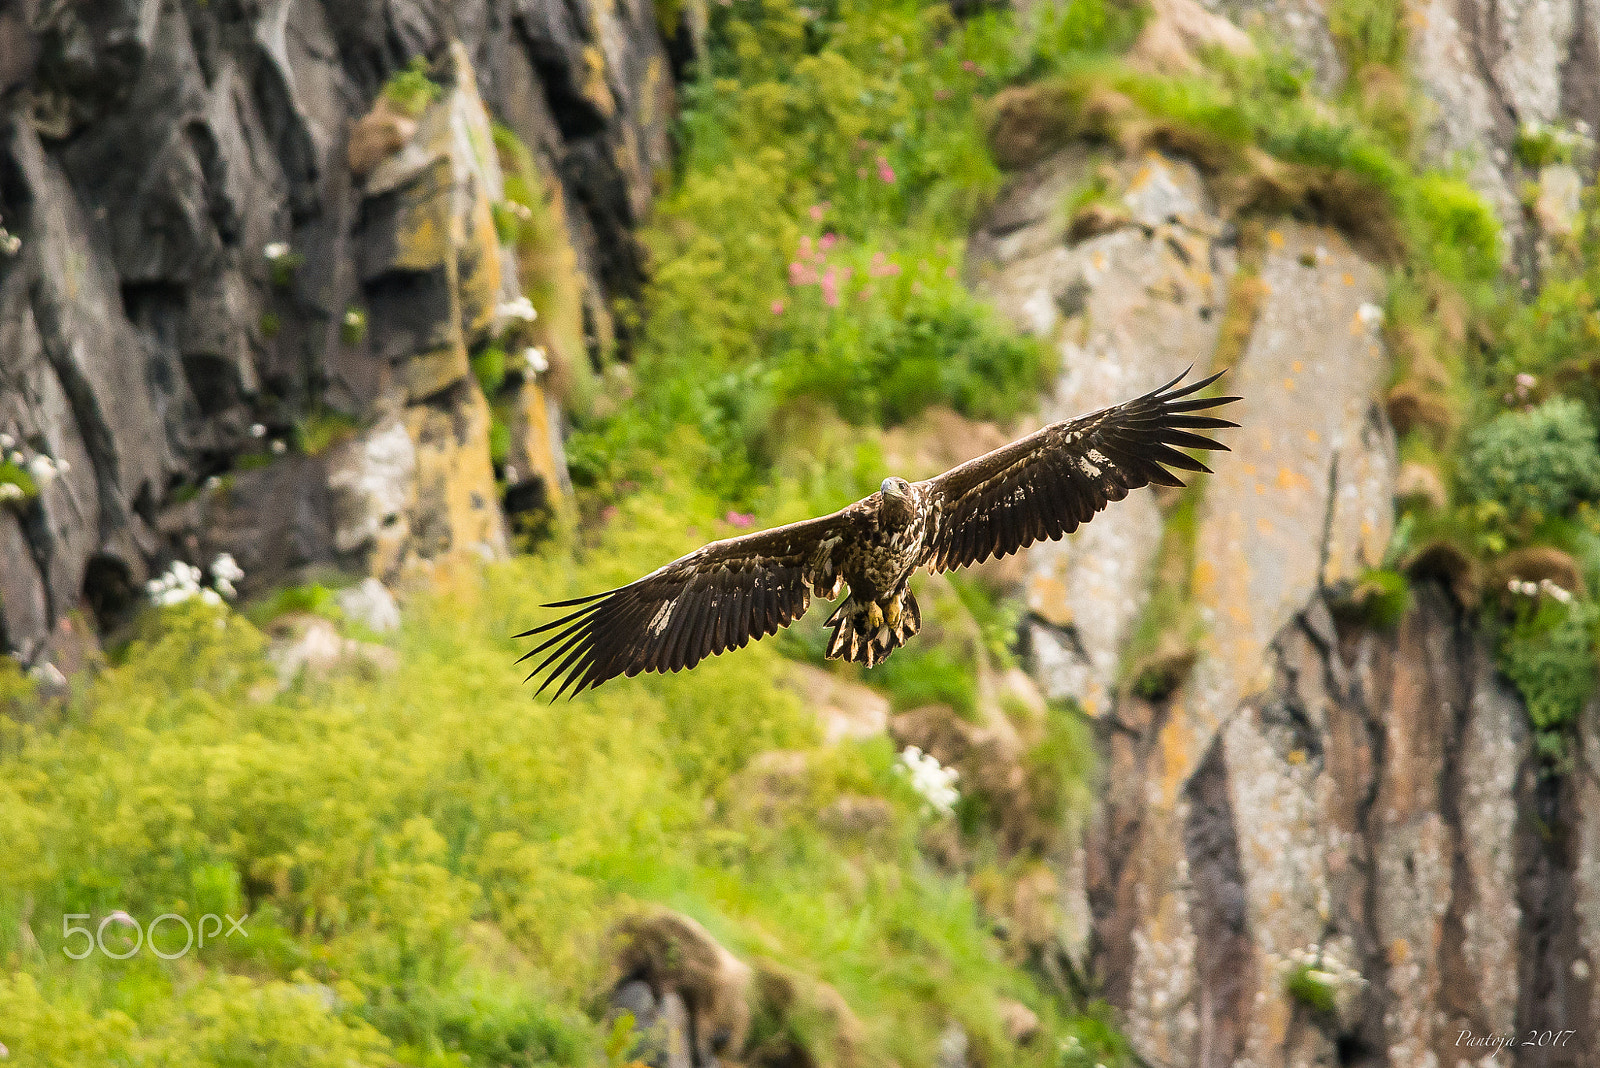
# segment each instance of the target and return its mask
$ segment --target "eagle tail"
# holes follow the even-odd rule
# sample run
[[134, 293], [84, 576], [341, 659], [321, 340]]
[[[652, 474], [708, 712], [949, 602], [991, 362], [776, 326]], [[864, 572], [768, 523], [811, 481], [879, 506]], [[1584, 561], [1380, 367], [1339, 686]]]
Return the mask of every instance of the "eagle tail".
[[857, 600], [854, 593], [838, 606], [825, 624], [834, 628], [826, 650], [827, 659], [842, 659], [874, 667], [921, 629], [920, 609], [910, 589], [903, 586], [886, 605]]

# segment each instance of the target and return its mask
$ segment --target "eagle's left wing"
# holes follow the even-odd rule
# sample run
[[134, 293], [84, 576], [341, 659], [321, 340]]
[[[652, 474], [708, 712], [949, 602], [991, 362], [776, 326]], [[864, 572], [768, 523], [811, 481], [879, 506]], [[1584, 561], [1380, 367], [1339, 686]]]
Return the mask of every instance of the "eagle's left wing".
[[538, 692], [562, 677], [556, 697], [575, 683], [574, 694], [612, 678], [653, 671], [674, 672], [784, 628], [806, 611], [812, 592], [825, 597], [837, 596], [843, 554], [860, 536], [867, 514], [864, 501], [836, 513], [709, 544], [627, 585], [601, 594], [543, 606], [576, 610], [516, 637], [556, 632], [517, 662], [549, 650], [528, 679], [553, 666]]
[[1042, 539], [1057, 540], [1133, 489], [1150, 484], [1180, 487], [1185, 484], [1166, 468], [1209, 473], [1209, 468], [1177, 449], [1227, 450], [1225, 445], [1190, 431], [1235, 427], [1234, 422], [1192, 413], [1237, 400], [1233, 397], [1191, 397], [1220, 376], [1220, 372], [1176, 390], [1184, 375], [1139, 398], [1072, 420], [1059, 422], [920, 484], [934, 508], [934, 530], [919, 563], [937, 572], [1005, 556]]

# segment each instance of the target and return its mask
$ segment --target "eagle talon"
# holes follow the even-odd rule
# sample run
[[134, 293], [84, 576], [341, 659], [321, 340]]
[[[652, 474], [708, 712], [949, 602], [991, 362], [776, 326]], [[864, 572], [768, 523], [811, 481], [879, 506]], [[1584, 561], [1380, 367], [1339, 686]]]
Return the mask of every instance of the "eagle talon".
[[876, 630], [882, 626], [884, 622], [884, 614], [882, 608], [875, 602], [868, 602], [866, 609], [866, 615], [869, 626], [868, 630]]

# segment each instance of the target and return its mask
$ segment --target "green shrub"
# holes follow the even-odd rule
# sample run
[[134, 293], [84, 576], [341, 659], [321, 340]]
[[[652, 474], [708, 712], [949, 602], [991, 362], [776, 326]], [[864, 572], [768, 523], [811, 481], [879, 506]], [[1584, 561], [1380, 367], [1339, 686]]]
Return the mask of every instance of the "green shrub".
[[1600, 494], [1600, 457], [1594, 422], [1579, 402], [1558, 396], [1531, 410], [1503, 412], [1470, 436], [1464, 475], [1466, 491], [1477, 501], [1497, 507], [1506, 521], [1513, 524], [1535, 523], [1547, 517], [1562, 516], [1581, 501], [1594, 501]]
[[1596, 687], [1595, 639], [1600, 607], [1589, 601], [1574, 601], [1566, 605], [1552, 597], [1545, 597], [1519, 607], [1515, 622], [1501, 638], [1498, 657], [1499, 668], [1521, 693], [1542, 755], [1551, 762], [1560, 763], [1567, 756], [1567, 738]]

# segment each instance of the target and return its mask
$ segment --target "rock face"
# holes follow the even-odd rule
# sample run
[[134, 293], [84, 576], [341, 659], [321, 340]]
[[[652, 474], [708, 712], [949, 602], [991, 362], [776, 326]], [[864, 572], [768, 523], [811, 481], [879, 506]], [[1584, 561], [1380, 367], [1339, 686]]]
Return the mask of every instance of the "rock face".
[[[0, 14], [0, 224], [22, 244], [0, 258], [0, 430], [61, 471], [36, 499], [0, 510], [0, 645], [31, 663], [48, 657], [60, 621], [80, 606], [113, 624], [166, 557], [235, 552], [255, 589], [328, 564], [390, 576], [447, 552], [500, 552], [505, 540], [497, 475], [516, 501], [554, 505], [566, 489], [558, 409], [546, 372], [607, 357], [610, 297], [636, 292], [643, 262], [632, 230], [648, 209], [656, 174], [666, 161], [674, 92], [669, 54], [650, 5], [568, 5], [549, 0], [300, 2], [178, 4], [120, 0], [96, 5], [21, 3]], [[492, 116], [527, 149], [548, 235], [532, 263], [498, 231], [507, 201]], [[499, 310], [527, 290], [530, 271], [562, 275], [549, 289], [571, 295], [538, 326], [506, 322]], [[469, 358], [495, 343], [516, 343], [488, 399], [469, 372]], [[491, 453], [490, 425], [510, 446]]]
[[[1526, 269], [1532, 268], [1542, 230], [1521, 211], [1519, 190], [1540, 175], [1517, 159], [1515, 144], [1519, 130], [1532, 125], [1565, 127], [1591, 137], [1600, 127], [1600, 25], [1592, 0], [1409, 0], [1403, 6], [1408, 49], [1406, 69], [1430, 103], [1423, 135], [1425, 156], [1436, 165], [1465, 164], [1469, 181], [1495, 208]], [[1330, 28], [1326, 0], [1207, 0], [1207, 6], [1222, 12], [1247, 29], [1259, 29], [1285, 44], [1315, 72], [1316, 85], [1326, 94], [1338, 90], [1349, 76]]]
[[[1329, 606], [1368, 568], [1380, 565], [1389, 538], [1398, 467], [1382, 400], [1389, 364], [1381, 339], [1383, 276], [1334, 231], [1293, 221], [1267, 225], [1245, 256], [1190, 165], [1154, 154], [1099, 168], [1071, 149], [1013, 178], [970, 248], [974, 281], [1021, 328], [1050, 340], [1062, 353], [1063, 371], [1045, 418], [1063, 418], [1154, 386], [1194, 363], [1229, 362], [1228, 391], [1246, 398], [1229, 413], [1242, 425], [1194, 492], [1191, 557], [1172, 551], [1173, 501], [1136, 493], [1065, 541], [1028, 552], [1031, 666], [1049, 696], [1074, 698], [1101, 725], [1106, 784], [1081, 848], [1059, 851], [1059, 944], [1120, 1012], [1136, 1050], [1148, 1063], [1196, 1066], [1486, 1064], [1493, 1049], [1457, 1047], [1461, 1030], [1486, 1035], [1593, 1019], [1596, 998], [1588, 978], [1600, 911], [1582, 859], [1594, 848], [1594, 798], [1545, 797], [1521, 708], [1448, 593], [1426, 583], [1395, 633], [1336, 618]], [[1155, 585], [1183, 582], [1199, 628], [1165, 687], [1145, 693], [1124, 664]], [[1091, 177], [1109, 192], [1114, 229], [1080, 239], [1058, 206]], [[1584, 1053], [1548, 1050], [1518, 1063], [1579, 1064]], [[1306, 974], [1329, 994], [1325, 1006], [1307, 1001]]]

